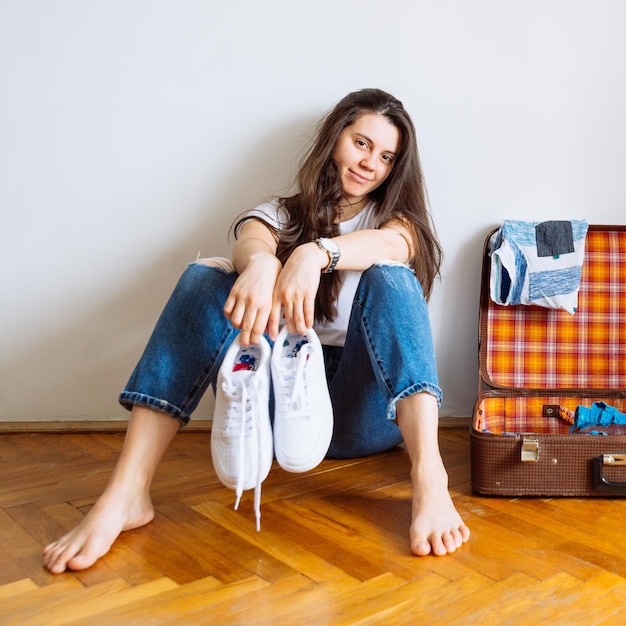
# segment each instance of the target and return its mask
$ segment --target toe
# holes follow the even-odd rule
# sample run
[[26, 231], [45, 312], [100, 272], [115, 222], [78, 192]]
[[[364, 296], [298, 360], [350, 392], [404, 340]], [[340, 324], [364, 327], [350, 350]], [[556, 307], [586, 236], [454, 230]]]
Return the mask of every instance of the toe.
[[460, 531], [462, 538], [462, 542], [464, 543], [468, 541], [470, 537], [470, 531], [468, 527], [463, 523], [462, 523], [460, 527]]
[[449, 538], [447, 533], [443, 533], [441, 534], [433, 534], [430, 540], [432, 548], [432, 554], [438, 556], [442, 556], [448, 553], [448, 546]]
[[51, 554], [49, 561], [47, 566], [50, 572], [56, 574], [64, 572], [67, 568], [67, 563], [70, 557], [71, 553], [70, 548], [61, 548]]
[[423, 541], [418, 541], [414, 543], [413, 551], [415, 555], [420, 556], [426, 556], [430, 554], [432, 549], [430, 543], [426, 540], [421, 540]]
[[441, 554], [449, 554], [454, 552], [461, 544], [457, 543], [457, 538], [454, 532], [445, 532], [442, 536], [442, 542], [444, 550]]
[[68, 560], [66, 565], [67, 569], [75, 571], [80, 570], [86, 569], [95, 563], [99, 556], [92, 556], [83, 554], [79, 554], [74, 557]]

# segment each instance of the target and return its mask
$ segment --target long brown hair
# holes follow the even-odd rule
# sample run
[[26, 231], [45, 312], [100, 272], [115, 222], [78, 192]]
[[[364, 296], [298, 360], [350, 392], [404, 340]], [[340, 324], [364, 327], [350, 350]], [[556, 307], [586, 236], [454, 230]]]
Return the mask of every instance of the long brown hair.
[[[368, 195], [377, 202], [374, 227], [380, 227], [393, 218], [399, 218], [411, 227], [413, 236], [412, 247], [415, 256], [409, 260], [428, 300], [442, 261], [442, 249], [437, 239], [428, 208], [414, 125], [400, 100], [379, 89], [363, 89], [348, 94], [322, 119], [313, 142], [305, 156], [297, 175], [297, 194], [280, 199], [284, 207], [287, 221], [285, 227], [275, 232], [278, 241], [277, 256], [284, 263], [296, 247], [320, 237], [332, 237], [339, 234], [339, 226], [335, 222], [343, 191], [338, 169], [331, 157], [341, 132], [365, 113], [381, 114], [400, 131], [400, 145], [391, 172], [382, 184]], [[340, 273], [322, 274], [316, 301], [316, 320], [332, 319], [335, 314], [335, 303], [340, 283]]]

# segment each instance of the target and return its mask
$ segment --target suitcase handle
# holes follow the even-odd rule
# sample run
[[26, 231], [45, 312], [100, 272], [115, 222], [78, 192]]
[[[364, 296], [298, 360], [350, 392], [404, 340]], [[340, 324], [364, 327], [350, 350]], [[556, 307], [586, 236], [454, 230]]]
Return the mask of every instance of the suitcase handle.
[[593, 472], [594, 488], [599, 491], [608, 492], [617, 494], [626, 495], [626, 482], [620, 482], [612, 481], [604, 477], [602, 468], [606, 465], [622, 465], [626, 466], [626, 454], [619, 454], [604, 454], [593, 458]]

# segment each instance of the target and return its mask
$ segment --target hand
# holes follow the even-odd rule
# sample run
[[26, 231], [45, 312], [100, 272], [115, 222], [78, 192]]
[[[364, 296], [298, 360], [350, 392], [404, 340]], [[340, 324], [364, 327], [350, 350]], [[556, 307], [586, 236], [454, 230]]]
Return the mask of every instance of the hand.
[[240, 341], [243, 346], [259, 343], [263, 334], [268, 327], [268, 322], [273, 309], [273, 293], [277, 278], [281, 270], [281, 263], [273, 254], [261, 253], [252, 257], [246, 267], [236, 280], [226, 301], [224, 308], [224, 313], [234, 327], [241, 330]]
[[327, 255], [314, 243], [307, 243], [296, 248], [287, 261], [279, 275], [274, 288], [274, 303], [269, 321], [269, 334], [273, 339], [278, 335], [281, 307], [284, 314], [285, 321], [290, 332], [304, 334], [313, 326], [315, 314], [315, 299], [320, 283], [321, 268], [325, 267], [328, 261]]

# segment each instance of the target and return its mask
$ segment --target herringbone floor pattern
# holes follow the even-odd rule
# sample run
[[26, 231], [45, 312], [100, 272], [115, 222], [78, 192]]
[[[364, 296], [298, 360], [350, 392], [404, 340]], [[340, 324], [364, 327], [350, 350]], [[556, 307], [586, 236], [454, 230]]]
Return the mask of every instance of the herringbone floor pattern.
[[449, 428], [441, 430], [441, 444], [455, 502], [473, 532], [470, 543], [449, 557], [411, 557], [407, 537], [410, 509], [407, 455], [402, 449], [360, 460], [326, 462], [308, 475], [291, 475], [276, 467], [263, 485], [262, 530], [255, 533], [251, 494], [246, 494], [238, 512], [232, 510], [233, 494], [218, 483], [209, 460], [209, 433], [179, 434], [162, 463], [152, 491], [158, 515], [150, 525], [123, 534], [107, 557], [87, 571], [51, 576], [41, 566], [41, 547], [77, 523], [103, 488], [121, 446], [123, 434], [0, 434], [0, 623], [21, 625], [98, 624], [278, 624], [282, 625], [403, 624], [582, 624], [620, 624], [626, 607], [626, 500], [574, 499], [498, 499], [473, 496], [469, 484], [470, 462], [467, 429]]

